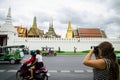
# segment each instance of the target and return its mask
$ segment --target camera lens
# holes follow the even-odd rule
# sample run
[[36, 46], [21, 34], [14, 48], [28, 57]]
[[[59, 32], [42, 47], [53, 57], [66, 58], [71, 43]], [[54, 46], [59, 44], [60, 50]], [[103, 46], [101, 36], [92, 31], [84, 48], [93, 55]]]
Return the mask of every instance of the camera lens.
[[91, 50], [93, 47], [94, 49], [93, 53], [96, 55], [98, 55], [98, 46], [91, 46]]

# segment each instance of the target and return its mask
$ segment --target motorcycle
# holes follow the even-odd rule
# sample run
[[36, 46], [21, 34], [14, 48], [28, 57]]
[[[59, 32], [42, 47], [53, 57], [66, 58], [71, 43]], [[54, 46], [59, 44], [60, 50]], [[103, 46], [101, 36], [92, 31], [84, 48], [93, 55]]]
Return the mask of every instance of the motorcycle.
[[[16, 79], [19, 80], [31, 80], [27, 77], [30, 76], [29, 66], [23, 64], [20, 68], [21, 69], [17, 70], [16, 75]], [[33, 75], [34, 73], [33, 77], [34, 76], [32, 80], [48, 80], [48, 74], [47, 76], [48, 71], [45, 67], [44, 65], [43, 67], [40, 67], [39, 69], [32, 71], [34, 72]]]

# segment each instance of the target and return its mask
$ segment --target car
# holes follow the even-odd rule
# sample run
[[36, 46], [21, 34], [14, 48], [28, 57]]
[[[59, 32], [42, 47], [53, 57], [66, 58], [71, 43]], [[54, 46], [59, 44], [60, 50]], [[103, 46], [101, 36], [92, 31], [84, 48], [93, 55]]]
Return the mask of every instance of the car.
[[[0, 61], [9, 61], [11, 64], [20, 63], [21, 60], [24, 54], [22, 51], [22, 48], [26, 47], [23, 45], [15, 45], [13, 46], [0, 46]], [[22, 56], [21, 57], [21, 55], [22, 55]]]
[[54, 51], [54, 47], [42, 47], [41, 46], [42, 50], [41, 52], [43, 56], [51, 55], [56, 56], [58, 54]]
[[117, 53], [116, 55], [118, 62], [119, 64], [120, 62], [120, 53]]

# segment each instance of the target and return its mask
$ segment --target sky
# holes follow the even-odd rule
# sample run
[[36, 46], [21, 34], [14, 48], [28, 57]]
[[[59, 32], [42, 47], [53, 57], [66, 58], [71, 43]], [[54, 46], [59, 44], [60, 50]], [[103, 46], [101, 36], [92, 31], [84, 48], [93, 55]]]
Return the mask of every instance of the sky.
[[71, 25], [73, 30], [79, 28], [99, 28], [105, 31], [108, 38], [116, 38], [120, 37], [120, 0], [0, 0], [0, 25], [4, 24], [5, 22], [6, 17], [8, 13], [8, 8], [11, 7], [12, 22], [14, 26], [21, 26], [29, 28], [32, 26], [34, 16], [38, 17], [37, 18], [37, 27], [45, 31], [45, 33], [47, 32], [49, 27], [49, 23], [53, 20], [53, 26], [55, 30], [56, 34], [60, 35], [64, 38], [66, 34], [68, 26], [68, 21], [70, 20], [72, 25]]

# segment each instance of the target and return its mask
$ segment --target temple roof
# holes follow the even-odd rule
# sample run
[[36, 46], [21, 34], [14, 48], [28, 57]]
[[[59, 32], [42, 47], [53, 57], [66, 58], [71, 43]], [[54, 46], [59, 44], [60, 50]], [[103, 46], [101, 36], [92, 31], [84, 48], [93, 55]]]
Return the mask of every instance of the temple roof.
[[23, 34], [25, 34], [27, 30], [27, 28], [20, 26], [15, 26], [16, 29], [18, 33]]
[[100, 34], [100, 29], [96, 28], [80, 28], [79, 31], [81, 34]]
[[74, 31], [75, 34], [73, 35], [77, 38], [78, 36], [81, 37], [94, 37], [92, 38], [97, 37], [102, 38], [106, 38], [106, 35], [104, 31], [99, 29], [100, 28], [79, 28], [78, 30], [79, 36], [77, 33], [77, 31]]

